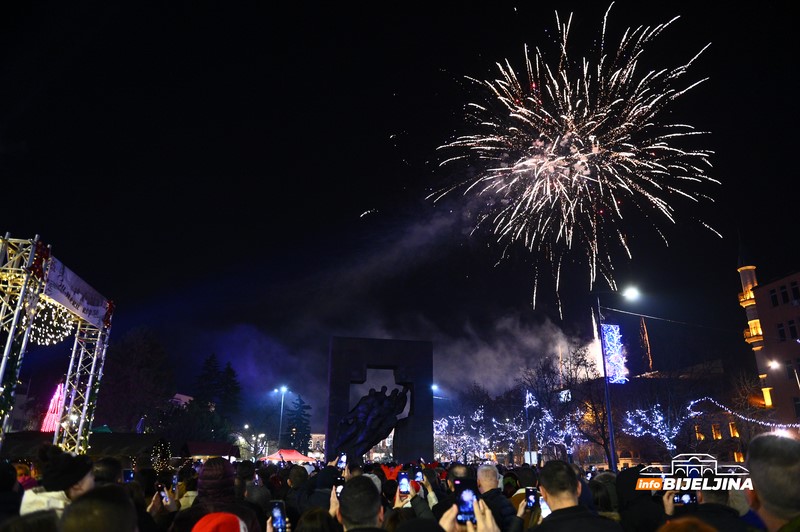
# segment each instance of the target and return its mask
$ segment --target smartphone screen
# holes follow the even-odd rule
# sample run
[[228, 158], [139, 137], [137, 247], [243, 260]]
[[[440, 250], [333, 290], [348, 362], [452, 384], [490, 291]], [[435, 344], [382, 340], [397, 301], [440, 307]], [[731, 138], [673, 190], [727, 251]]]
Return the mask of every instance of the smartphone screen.
[[456, 478], [454, 481], [456, 498], [458, 507], [457, 522], [463, 525], [470, 521], [477, 524], [474, 511], [474, 503], [478, 493], [476, 484], [474, 485], [466, 479], [462, 479]]
[[339, 457], [339, 459], [337, 463], [337, 468], [342, 470], [346, 468], [347, 462], [347, 457], [346, 453], [341, 453]]
[[272, 519], [272, 526], [275, 532], [286, 532], [287, 528], [285, 506], [284, 501], [280, 500], [272, 500], [270, 503], [270, 515]]
[[417, 471], [415, 475], [415, 481], [419, 482], [423, 482], [423, 474], [421, 470], [419, 471]]
[[546, 517], [551, 513], [551, 509], [543, 498], [539, 498], [539, 502], [541, 511], [541, 516], [543, 520]]
[[345, 479], [342, 477], [338, 477], [334, 483], [334, 485], [336, 489], [336, 494], [337, 498], [341, 498], [341, 493], [345, 483]]
[[536, 488], [526, 487], [526, 507], [529, 509], [534, 508], [539, 498]]
[[406, 495], [410, 493], [410, 484], [408, 474], [404, 472], [399, 473], [397, 478], [398, 484], [398, 490], [401, 495]]
[[173, 475], [172, 484], [173, 489], [177, 490], [179, 482], [179, 479], [178, 474], [174, 474], [176, 475]]
[[127, 469], [123, 470], [123, 482], [127, 483], [133, 481], [134, 477], [134, 470], [132, 469]]
[[693, 492], [680, 492], [673, 497], [673, 504], [681, 504], [685, 505], [689, 504], [693, 504], [697, 502], [696, 498], [696, 494]]

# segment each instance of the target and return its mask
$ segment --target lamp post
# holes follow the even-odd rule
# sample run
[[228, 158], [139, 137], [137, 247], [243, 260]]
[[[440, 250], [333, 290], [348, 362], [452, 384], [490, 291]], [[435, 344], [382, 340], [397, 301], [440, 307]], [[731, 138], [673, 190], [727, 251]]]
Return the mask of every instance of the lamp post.
[[[615, 439], [613, 422], [612, 417], [610, 391], [609, 378], [607, 370], [605, 342], [604, 341], [602, 327], [602, 316], [600, 300], [600, 293], [596, 293], [597, 315], [598, 315], [597, 328], [598, 338], [600, 342], [600, 351], [602, 363], [604, 384], [604, 395], [607, 424], [608, 425], [609, 469], [616, 473], [617, 471], [617, 460]], [[639, 296], [639, 291], [635, 288], [631, 287], [626, 289], [622, 292], [623, 297], [630, 300], [636, 300]]]
[[281, 449], [282, 422], [284, 407], [284, 403], [285, 395], [288, 390], [287, 386], [281, 386], [280, 389], [273, 390], [276, 392], [281, 391], [281, 404], [279, 421], [278, 438], [278, 448]]
[[[768, 367], [773, 370], [777, 369], [781, 367], [780, 363], [774, 360], [768, 362]], [[797, 369], [793, 367], [793, 371], [795, 379], [796, 382], [799, 390], [800, 390], [800, 375], [798, 375], [798, 373]]]
[[534, 461], [531, 452], [530, 426], [528, 410], [529, 406], [533, 406], [533, 396], [530, 391], [526, 390], [525, 405], [526, 432], [527, 446], [527, 451], [525, 461], [530, 461], [531, 465], [538, 465], [533, 463]]

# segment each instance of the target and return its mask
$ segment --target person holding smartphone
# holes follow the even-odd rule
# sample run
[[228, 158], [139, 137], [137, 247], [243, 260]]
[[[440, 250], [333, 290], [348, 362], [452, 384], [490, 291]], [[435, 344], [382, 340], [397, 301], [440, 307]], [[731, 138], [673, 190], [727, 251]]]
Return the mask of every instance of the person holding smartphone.
[[416, 490], [408, 472], [402, 472], [398, 474], [398, 488], [396, 492], [392, 510], [396, 511], [402, 508], [410, 508], [414, 510], [416, 517], [435, 520], [434, 515], [427, 501], [423, 499], [420, 493]]
[[502, 531], [506, 531], [510, 529], [515, 519], [516, 514], [516, 510], [512, 505], [509, 499], [503, 492], [500, 487], [500, 476], [497, 467], [491, 464], [486, 464], [479, 467], [477, 473], [477, 483], [481, 498], [483, 499], [491, 510], [495, 520]]
[[195, 523], [206, 514], [210, 512], [227, 512], [235, 514], [243, 520], [249, 530], [266, 530], [267, 517], [264, 508], [259, 506], [258, 511], [249, 501], [236, 499], [235, 482], [236, 471], [232, 463], [221, 457], [212, 457], [205, 461], [198, 474], [198, 493], [191, 506], [187, 509], [175, 512], [171, 525], [173, 530], [191, 530]]
[[542, 518], [541, 522], [536, 528], [537, 532], [548, 532], [564, 530], [573, 530], [607, 532], [622, 532], [623, 529], [619, 522], [593, 513], [587, 508], [579, 503], [579, 496], [582, 489], [582, 485], [574, 468], [569, 464], [560, 460], [551, 460], [544, 464], [539, 475], [539, 487], [540, 501], [543, 511], [546, 505], [550, 509], [550, 514]]
[[[513, 507], [519, 509], [521, 503], [526, 502], [530, 494], [528, 490], [532, 488], [536, 488], [538, 484], [538, 479], [536, 471], [528, 465], [515, 469], [519, 487], [510, 499]], [[523, 529], [526, 530], [534, 523], [538, 521], [538, 504], [536, 507], [520, 514], [519, 510], [517, 515], [524, 520]]]
[[684, 515], [690, 515], [718, 529], [733, 532], [744, 532], [752, 529], [739, 515], [738, 511], [729, 505], [729, 494], [727, 490], [709, 490], [705, 491], [680, 492], [676, 491], [666, 491], [663, 496], [664, 509], [667, 519]]
[[[384, 511], [380, 494], [372, 480], [364, 475], [359, 475], [347, 481], [337, 502], [331, 502], [336, 507], [336, 517], [343, 527], [345, 532], [352, 530], [360, 529], [364, 532], [379, 532], [383, 530], [381, 526], [384, 519]], [[330, 500], [334, 501], [335, 494]]]

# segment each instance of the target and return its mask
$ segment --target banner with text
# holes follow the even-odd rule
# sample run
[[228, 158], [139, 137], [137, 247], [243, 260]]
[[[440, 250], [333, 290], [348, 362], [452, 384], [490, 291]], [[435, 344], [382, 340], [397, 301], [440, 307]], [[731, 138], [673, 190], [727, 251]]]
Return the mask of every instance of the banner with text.
[[56, 258], [52, 256], [44, 294], [99, 329], [103, 329], [103, 319], [106, 313], [106, 299]]

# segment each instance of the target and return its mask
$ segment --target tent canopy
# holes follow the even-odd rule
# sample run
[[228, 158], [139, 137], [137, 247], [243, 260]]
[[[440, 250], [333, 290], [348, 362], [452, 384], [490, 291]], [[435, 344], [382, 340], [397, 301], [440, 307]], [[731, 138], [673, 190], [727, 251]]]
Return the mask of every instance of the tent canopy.
[[266, 457], [267, 460], [273, 460], [278, 461], [280, 460], [294, 462], [314, 462], [313, 458], [303, 455], [297, 451], [293, 449], [281, 449]]

